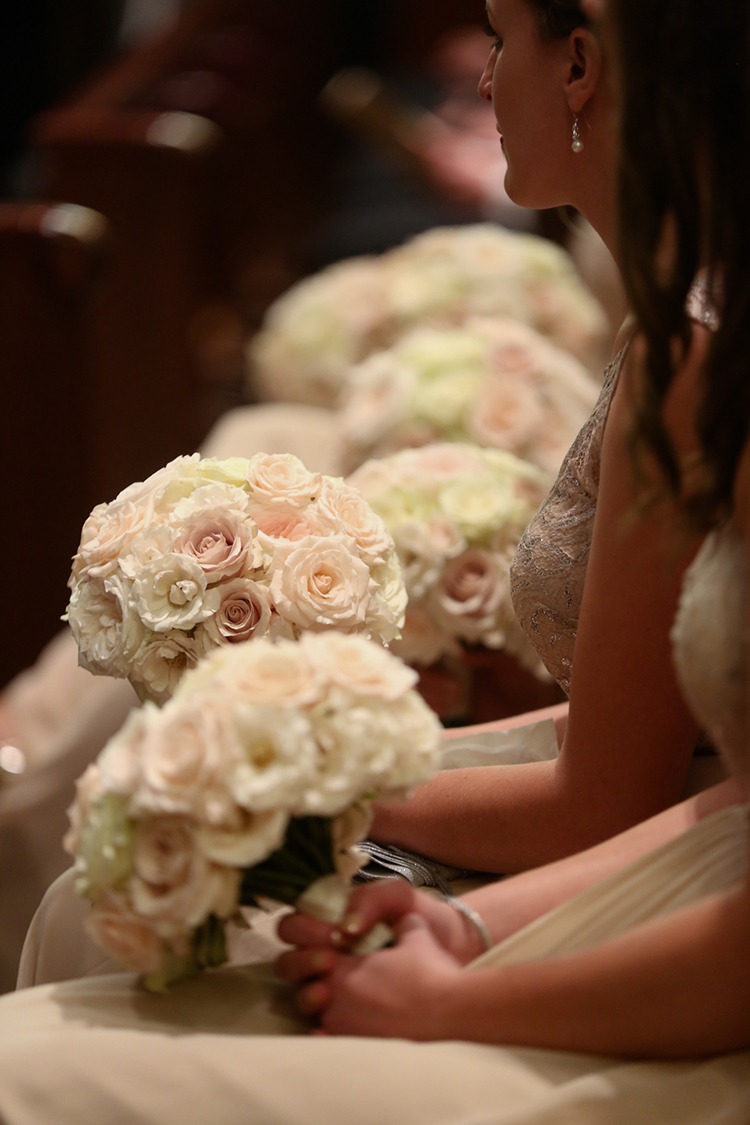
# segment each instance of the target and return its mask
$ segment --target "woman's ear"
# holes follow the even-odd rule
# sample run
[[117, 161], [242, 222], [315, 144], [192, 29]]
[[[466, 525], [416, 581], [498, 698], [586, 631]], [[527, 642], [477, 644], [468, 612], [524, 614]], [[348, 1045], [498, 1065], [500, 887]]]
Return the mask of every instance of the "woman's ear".
[[595, 92], [600, 81], [603, 62], [603, 56], [601, 44], [597, 37], [587, 28], [579, 27], [572, 31], [568, 39], [568, 62], [565, 78], [565, 95], [571, 112], [576, 115], [582, 113], [586, 105]]

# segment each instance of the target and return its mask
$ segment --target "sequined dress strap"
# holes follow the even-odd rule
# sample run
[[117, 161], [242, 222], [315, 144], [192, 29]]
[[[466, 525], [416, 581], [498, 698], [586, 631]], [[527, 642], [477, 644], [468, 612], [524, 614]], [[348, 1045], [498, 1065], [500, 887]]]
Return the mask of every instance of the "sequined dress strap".
[[549, 671], [565, 691], [569, 691], [574, 647], [590, 550], [599, 486], [602, 440], [608, 414], [626, 352], [625, 346], [606, 369], [602, 389], [594, 410], [573, 444], [562, 465], [555, 484], [522, 538], [511, 571], [512, 598], [516, 614], [530, 642]]

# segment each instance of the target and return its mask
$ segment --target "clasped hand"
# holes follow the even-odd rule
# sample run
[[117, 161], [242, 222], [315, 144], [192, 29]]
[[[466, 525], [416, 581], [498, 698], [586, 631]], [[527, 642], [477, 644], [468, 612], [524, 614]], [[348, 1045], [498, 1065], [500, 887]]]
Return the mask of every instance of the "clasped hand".
[[[450, 1038], [451, 1012], [461, 977], [460, 968], [478, 954], [477, 937], [456, 910], [398, 879], [356, 888], [350, 897], [347, 916], [339, 928], [296, 913], [285, 916], [279, 924], [279, 937], [296, 947], [280, 956], [275, 970], [282, 979], [296, 986], [297, 1005], [305, 1014], [317, 1016], [319, 1033], [403, 1038], [426, 1040]], [[394, 945], [365, 957], [352, 954], [350, 947], [378, 921], [387, 922], [396, 936]]]

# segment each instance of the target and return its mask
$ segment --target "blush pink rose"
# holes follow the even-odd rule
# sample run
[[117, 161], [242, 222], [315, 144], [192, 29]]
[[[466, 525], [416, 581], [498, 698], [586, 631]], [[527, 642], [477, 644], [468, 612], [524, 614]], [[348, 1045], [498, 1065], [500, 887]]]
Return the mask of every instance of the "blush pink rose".
[[204, 624], [206, 632], [214, 644], [237, 643], [248, 640], [252, 637], [259, 638], [268, 632], [273, 608], [268, 589], [249, 579], [236, 578], [220, 588], [221, 602], [216, 614]]
[[218, 510], [199, 513], [196, 519], [182, 531], [172, 548], [174, 552], [184, 554], [198, 563], [210, 583], [238, 575], [246, 568], [253, 541], [255, 526], [251, 521], [242, 518], [236, 513]]

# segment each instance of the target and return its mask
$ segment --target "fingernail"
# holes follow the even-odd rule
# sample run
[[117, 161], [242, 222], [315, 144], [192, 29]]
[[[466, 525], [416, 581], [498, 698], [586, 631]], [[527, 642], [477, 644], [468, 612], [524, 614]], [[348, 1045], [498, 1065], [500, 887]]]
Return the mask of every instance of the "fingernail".
[[356, 914], [346, 916], [342, 923], [341, 929], [344, 934], [352, 936], [360, 933], [362, 925], [362, 919], [360, 915]]
[[340, 930], [333, 930], [330, 936], [330, 940], [332, 944], [338, 946], [343, 944], [344, 939], [343, 935]]
[[314, 954], [311, 958], [311, 967], [314, 972], [323, 972], [328, 970], [331, 966], [329, 955], [325, 951], [321, 951]]

